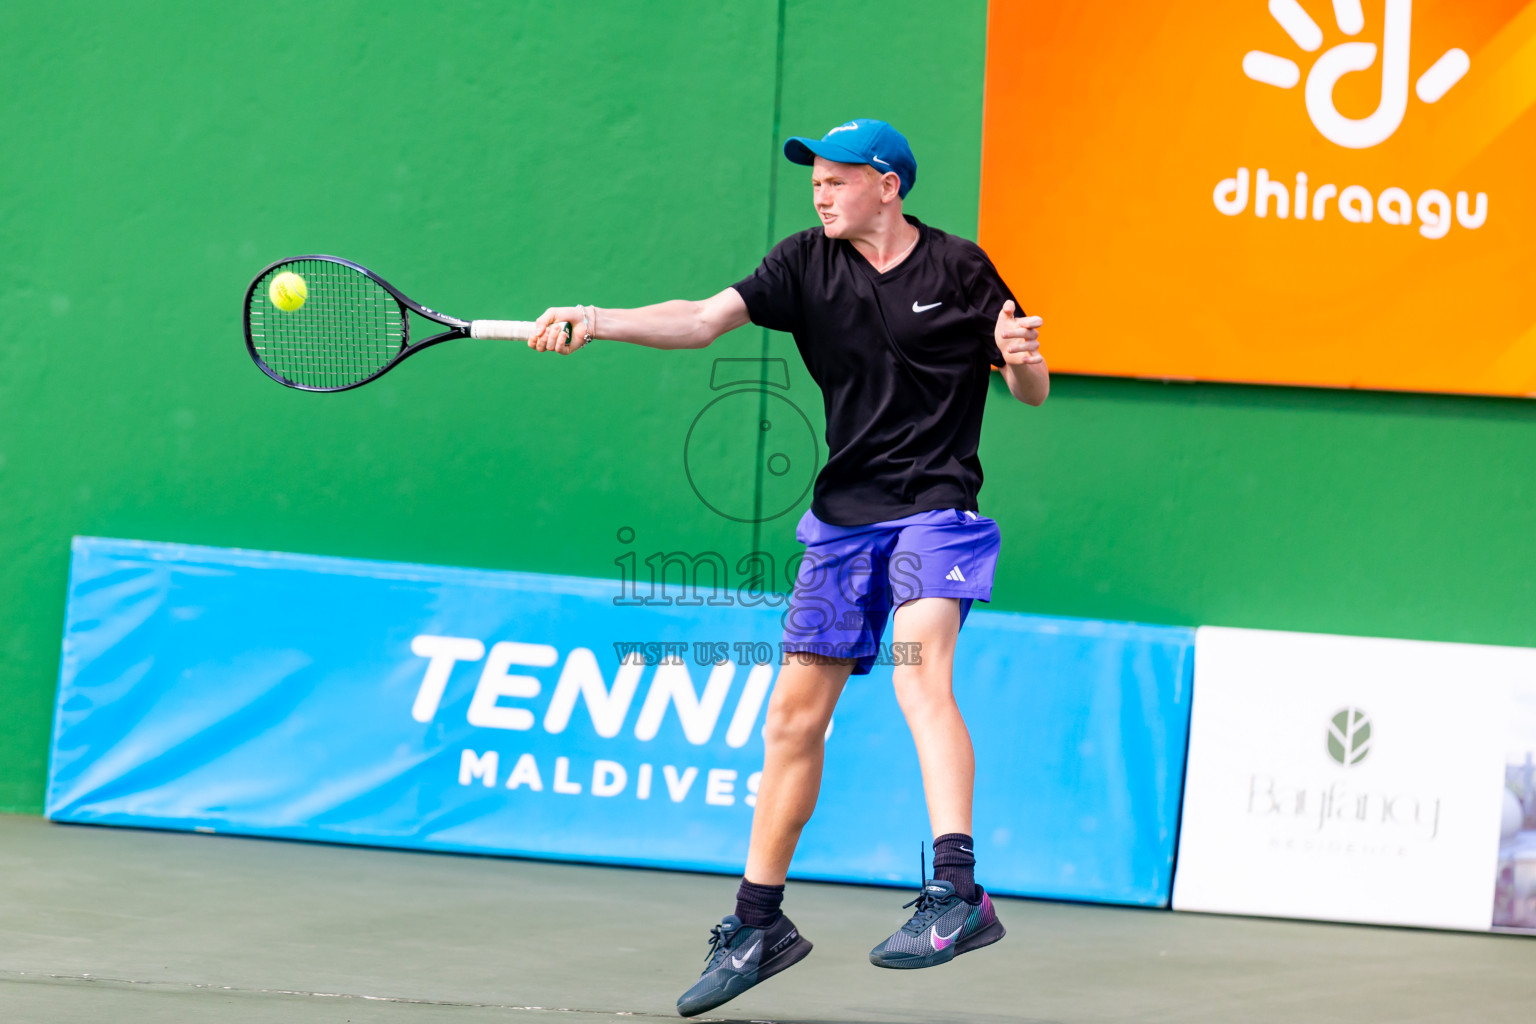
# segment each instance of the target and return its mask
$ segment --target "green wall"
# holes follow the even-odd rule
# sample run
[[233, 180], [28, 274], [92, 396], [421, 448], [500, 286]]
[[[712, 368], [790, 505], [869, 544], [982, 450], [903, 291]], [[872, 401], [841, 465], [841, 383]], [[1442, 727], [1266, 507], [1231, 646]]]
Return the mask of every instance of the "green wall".
[[[789, 359], [792, 397], [820, 429], [820, 403], [787, 338], [745, 328], [703, 352], [671, 353], [601, 345], [566, 359], [483, 341], [448, 344], [357, 393], [314, 397], [276, 387], [250, 366], [240, 338], [239, 301], [251, 274], [275, 257], [319, 250], [359, 258], [428, 304], [465, 316], [530, 316], [554, 301], [621, 305], [710, 294], [749, 272], [769, 241], [811, 223], [806, 173], [773, 156], [783, 134], [817, 134], [851, 115], [885, 116], [909, 134], [923, 169], [908, 209], [940, 227], [975, 236], [985, 12], [982, 2], [426, 4], [49, 4], [13, 14], [0, 41], [0, 120], [8, 139], [0, 174], [0, 766], [0, 810], [39, 811], [71, 535], [91, 534], [604, 577], [626, 551], [718, 550], [734, 561], [758, 542], [782, 561], [795, 551], [792, 513], [754, 527], [715, 516], [690, 491], [681, 453], [718, 356]], [[1511, 401], [1059, 378], [1045, 407], [1029, 410], [994, 390], [983, 445], [983, 510], [1003, 523], [1006, 541], [994, 609], [1535, 645], [1536, 406]], [[700, 456], [734, 468], [710, 485], [751, 496], [762, 454], [737, 432], [698, 438]], [[1404, 340], [1404, 358], [1428, 358], [1453, 339], [1427, 315], [1425, 337]]]

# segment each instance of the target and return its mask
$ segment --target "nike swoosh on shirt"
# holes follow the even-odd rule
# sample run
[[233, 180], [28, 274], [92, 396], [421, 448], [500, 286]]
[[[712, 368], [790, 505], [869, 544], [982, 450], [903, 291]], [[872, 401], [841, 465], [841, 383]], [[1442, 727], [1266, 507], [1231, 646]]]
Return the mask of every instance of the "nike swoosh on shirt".
[[940, 936], [937, 932], [937, 927], [931, 928], [931, 942], [932, 946], [935, 951], [941, 951], [953, 944], [963, 925], [947, 936]]
[[942, 301], [920, 306], [915, 300], [912, 307], [913, 313], [920, 313], [937, 307], [942, 305]]
[[731, 958], [734, 966], [738, 970], [742, 968], [761, 943], [760, 939], [755, 942], [753, 947], [749, 948], [743, 956], [738, 957], [733, 954]]

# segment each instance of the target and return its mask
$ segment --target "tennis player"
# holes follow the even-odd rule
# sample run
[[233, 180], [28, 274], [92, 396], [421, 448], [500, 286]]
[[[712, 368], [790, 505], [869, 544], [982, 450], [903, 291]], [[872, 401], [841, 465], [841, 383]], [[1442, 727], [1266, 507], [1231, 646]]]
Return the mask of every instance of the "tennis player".
[[[1049, 394], [1048, 370], [1038, 348], [1039, 317], [1020, 317], [1015, 299], [981, 248], [902, 213], [918, 167], [906, 138], [884, 121], [860, 119], [838, 125], [819, 140], [792, 137], [783, 149], [790, 162], [811, 166], [812, 195], [822, 225], [779, 242], [751, 276], [703, 301], [675, 300], [641, 308], [556, 307], [543, 313], [530, 346], [543, 351], [573, 352], [595, 337], [667, 349], [700, 348], [748, 322], [791, 334], [824, 399], [828, 456], [795, 537], [807, 546], [785, 619], [784, 661], [766, 713], [764, 762], [747, 859], [734, 913], [711, 929], [711, 947], [702, 976], [677, 1002], [684, 1017], [710, 1010], [804, 958], [812, 946], [780, 909], [790, 860], [818, 798], [827, 726], [847, 678], [871, 671], [894, 608], [894, 687], [918, 753], [932, 831], [934, 878], [924, 880], [911, 918], [869, 954], [876, 967], [933, 967], [1004, 937], [989, 895], [975, 881], [972, 837], [973, 749], [951, 686], [957, 636], [974, 600], [989, 601], [1000, 539], [997, 523], [979, 514], [977, 498], [983, 479], [977, 452], [991, 366], [997, 366], [1015, 399], [1037, 407]], [[554, 325], [561, 320], [574, 325], [568, 341]]]

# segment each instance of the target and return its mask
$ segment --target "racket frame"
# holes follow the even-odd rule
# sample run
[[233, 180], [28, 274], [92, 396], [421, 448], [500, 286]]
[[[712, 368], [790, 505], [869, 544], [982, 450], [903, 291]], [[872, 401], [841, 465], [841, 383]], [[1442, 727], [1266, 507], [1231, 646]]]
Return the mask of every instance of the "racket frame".
[[[353, 389], [373, 381], [416, 352], [448, 340], [470, 337], [472, 322], [447, 315], [415, 302], [375, 272], [353, 261], [333, 255], [312, 254], [278, 259], [262, 269], [253, 279], [246, 292], [243, 310], [245, 336], [248, 353], [265, 375], [284, 386], [310, 392], [338, 392]], [[355, 382], [333, 387], [320, 387], [300, 384], [284, 378], [264, 362], [257, 351], [251, 331], [251, 305], [257, 286], [272, 271], [283, 265], [303, 260], [325, 261], [338, 264], [359, 272], [383, 288], [400, 306], [402, 325], [402, 346], [399, 352], [370, 376]], [[410, 311], [447, 327], [445, 331], [415, 342], [410, 339]]]

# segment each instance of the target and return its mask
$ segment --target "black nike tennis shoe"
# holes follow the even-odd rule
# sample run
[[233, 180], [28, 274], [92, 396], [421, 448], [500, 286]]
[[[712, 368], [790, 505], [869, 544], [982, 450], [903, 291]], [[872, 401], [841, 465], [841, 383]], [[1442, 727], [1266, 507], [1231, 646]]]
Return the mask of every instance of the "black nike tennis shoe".
[[1006, 934], [989, 897], [982, 889], [979, 904], [969, 904], [957, 895], [950, 882], [939, 880], [927, 880], [917, 899], [905, 905], [916, 908], [911, 918], [900, 929], [870, 952], [870, 959], [874, 966], [899, 969], [919, 969], [947, 963], [956, 956], [998, 941]]
[[766, 929], [745, 925], [734, 915], [726, 916], [720, 924], [711, 928], [710, 948], [704, 969], [698, 981], [678, 999], [677, 1007], [680, 1016], [691, 1017], [717, 1007], [803, 959], [812, 950], [812, 944], [800, 934], [788, 917], [781, 914], [777, 922]]

